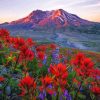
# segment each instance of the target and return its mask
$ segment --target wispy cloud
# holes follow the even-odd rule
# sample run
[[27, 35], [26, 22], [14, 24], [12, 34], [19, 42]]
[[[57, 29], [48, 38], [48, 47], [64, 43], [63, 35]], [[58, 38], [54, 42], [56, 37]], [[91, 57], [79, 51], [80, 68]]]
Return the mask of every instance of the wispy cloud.
[[72, 5], [72, 6], [76, 6], [81, 7], [79, 6], [87, 7], [96, 6], [100, 6], [98, 5], [100, 2], [100, 0], [83, 0], [85, 1], [78, 2]]

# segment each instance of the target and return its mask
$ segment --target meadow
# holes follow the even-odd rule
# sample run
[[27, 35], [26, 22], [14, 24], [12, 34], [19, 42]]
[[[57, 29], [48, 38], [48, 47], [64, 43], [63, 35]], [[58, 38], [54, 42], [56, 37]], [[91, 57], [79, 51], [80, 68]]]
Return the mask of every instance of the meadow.
[[17, 36], [15, 37], [10, 35], [9, 31], [5, 29], [0, 29], [0, 100], [99, 100], [100, 96], [100, 53], [98, 52], [87, 51], [83, 50], [60, 47], [60, 46], [53, 43], [49, 43], [47, 44], [35, 42], [32, 38], [24, 38]]

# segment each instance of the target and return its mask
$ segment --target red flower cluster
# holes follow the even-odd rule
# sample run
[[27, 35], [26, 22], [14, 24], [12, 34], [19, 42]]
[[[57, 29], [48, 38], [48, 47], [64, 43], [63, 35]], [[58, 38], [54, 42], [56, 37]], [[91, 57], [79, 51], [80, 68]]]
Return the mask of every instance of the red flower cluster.
[[37, 55], [38, 59], [43, 60], [45, 56], [45, 53], [41, 51], [37, 52]]
[[100, 95], [100, 87], [96, 86], [95, 86], [91, 88], [91, 91], [96, 94], [99, 95]]
[[[10, 36], [8, 31], [4, 29], [1, 29], [0, 32], [0, 42], [2, 43], [3, 40], [3, 44], [4, 42], [7, 47], [9, 44], [10, 49], [14, 50], [11, 48], [13, 48], [18, 51], [19, 51], [19, 54], [17, 58], [16, 57], [16, 62], [21, 62], [19, 63], [30, 61], [32, 61], [34, 57], [34, 53], [31, 49], [33, 45], [34, 47], [35, 43], [31, 38], [29, 38], [25, 40], [24, 38], [18, 37], [12, 37]], [[1, 46], [2, 48], [2, 44], [0, 44]]]
[[[92, 92], [95, 93], [96, 95], [100, 95], [100, 75], [99, 75], [99, 79], [97, 78], [96, 77], [98, 77], [98, 73], [97, 74], [95, 73], [96, 75], [95, 75], [96, 77], [94, 77], [94, 81], [93, 82], [91, 82], [91, 88], [90, 89]], [[100, 72], [100, 69], [99, 72]], [[100, 73], [99, 73], [100, 74]], [[97, 75], [97, 76], [96, 75]]]
[[43, 78], [41, 78], [41, 81], [44, 87], [46, 87], [52, 83], [52, 78], [50, 76], [46, 76]]
[[75, 55], [74, 59], [71, 60], [71, 64], [75, 66], [80, 66], [81, 64], [81, 63], [85, 57], [86, 56], [82, 53], [77, 53], [79, 54]]
[[98, 80], [98, 75], [100, 78], [100, 69], [99, 68], [95, 68], [97, 69], [94, 69], [93, 75], [94, 73], [93, 77]]
[[56, 49], [57, 46], [55, 44], [51, 44], [49, 45], [52, 50]]
[[74, 68], [77, 73], [77, 75], [82, 76], [82, 78], [86, 78], [92, 76], [93, 76], [94, 66], [94, 64], [90, 58], [85, 57], [85, 55], [81, 53], [78, 53], [75, 58], [71, 61], [74, 66], [75, 64], [75, 68]]
[[50, 65], [50, 72], [53, 76], [54, 77], [53, 80], [55, 88], [58, 89], [59, 85], [63, 91], [64, 90], [66, 86], [67, 80], [66, 81], [68, 74], [67, 69], [65, 65], [61, 63], [57, 64], [59, 65]]
[[43, 51], [41, 52], [45, 52], [47, 48], [47, 46], [45, 45], [41, 45], [37, 47], [36, 50], [38, 52]]
[[82, 62], [81, 68], [80, 68], [82, 72], [83, 76], [88, 77], [93, 75], [94, 69], [94, 64], [90, 58], [84, 58], [84, 60]]
[[26, 61], [32, 61], [34, 57], [34, 54], [31, 50], [27, 49], [25, 51], [21, 51], [20, 54], [19, 58], [19, 62], [22, 62], [23, 60]]
[[34, 94], [34, 92], [36, 88], [36, 83], [32, 77], [28, 76], [25, 77], [20, 81], [19, 86], [21, 88], [22, 92], [21, 92], [20, 96], [23, 96], [28, 93], [29, 94]]
[[10, 40], [13, 45], [14, 48], [20, 50], [22, 48], [26, 48], [24, 47], [29, 48], [35, 45], [35, 43], [32, 39], [28, 38], [26, 41], [25, 39], [20, 37], [15, 37], [17, 38], [12, 37]]
[[44, 91], [48, 92], [46, 93], [53, 94], [53, 92], [54, 92], [52, 88], [48, 86], [52, 85], [53, 80], [52, 77], [48, 76], [46, 76], [40, 79], [42, 83], [42, 86], [40, 86], [40, 91], [46, 90]]
[[9, 36], [9, 32], [5, 29], [0, 29], [0, 39], [3, 38], [3, 39]]
[[34, 56], [34, 54], [32, 50], [31, 49], [32, 46], [35, 45], [35, 42], [31, 40], [33, 39], [27, 38], [29, 39], [25, 40], [22, 38], [16, 37], [17, 38], [12, 37], [14, 38], [11, 38], [11, 42], [12, 42], [14, 48], [20, 51], [19, 57], [18, 61], [19, 59], [19, 62], [22, 62], [24, 59], [24, 61], [28, 61], [29, 59], [29, 61], [33, 60]]
[[4, 77], [0, 76], [0, 82], [2, 82], [6, 79]]
[[16, 49], [20, 50], [24, 45], [25, 47], [25, 40], [23, 38], [15, 37], [17, 38], [12, 37], [11, 40], [12, 44], [13, 42], [13, 47]]
[[29, 48], [36, 45], [36, 43], [31, 39], [33, 38], [28, 38], [26, 41], [27, 48], [28, 46]]
[[10, 41], [8, 40], [10, 40], [10, 36], [8, 31], [5, 29], [0, 29], [0, 42], [2, 42], [7, 46], [8, 46]]

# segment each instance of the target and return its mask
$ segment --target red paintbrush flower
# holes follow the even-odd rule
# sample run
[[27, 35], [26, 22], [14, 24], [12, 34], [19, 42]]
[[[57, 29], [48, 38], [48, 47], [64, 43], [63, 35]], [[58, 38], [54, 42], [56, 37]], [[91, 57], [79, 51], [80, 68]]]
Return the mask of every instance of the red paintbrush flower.
[[31, 39], [33, 38], [28, 38], [26, 41], [26, 45], [29, 47], [31, 47], [35, 45], [36, 43]]
[[4, 77], [0, 76], [0, 82], [2, 82], [6, 79]]
[[71, 64], [75, 66], [80, 66], [82, 61], [85, 57], [86, 56], [82, 53], [78, 53], [71, 61]]
[[82, 63], [80, 67], [81, 71], [83, 74], [82, 76], [86, 78], [87, 77], [89, 77], [93, 75], [94, 69], [94, 64], [90, 58], [84, 58], [84, 61], [83, 59]]
[[86, 78], [92, 76], [93, 76], [94, 66], [94, 64], [90, 58], [85, 57], [85, 55], [81, 53], [78, 53], [73, 60], [71, 60], [72, 65], [74, 65], [74, 70], [78, 73], [76, 74], [83, 77], [81, 78]]
[[92, 92], [98, 95], [100, 95], [100, 87], [96, 86], [93, 86], [91, 89]]
[[43, 51], [41, 52], [45, 52], [47, 48], [47, 46], [45, 45], [41, 45], [37, 47], [36, 50], [38, 52]]
[[0, 38], [4, 38], [9, 36], [9, 32], [5, 29], [0, 29]]
[[39, 89], [40, 89], [41, 92], [45, 91], [50, 94], [53, 94], [54, 92], [54, 88], [53, 90], [52, 84], [53, 80], [52, 77], [48, 76], [46, 76], [40, 79], [42, 83], [42, 84]]
[[38, 54], [37, 55], [38, 59], [43, 60], [45, 56], [45, 53], [40, 51], [36, 53]]
[[[9, 46], [9, 43], [10, 43], [10, 35], [9, 35], [9, 32], [6, 29], [0, 29], [0, 42], [2, 42], [5, 43], [3, 44], [4, 46]], [[5, 45], [4, 44], [5, 44]]]
[[23, 51], [20, 52], [19, 57], [19, 62], [22, 62], [23, 60], [26, 61], [32, 61], [34, 59], [34, 55], [33, 51], [32, 51], [28, 49], [25, 49], [24, 47]]
[[98, 80], [98, 76], [100, 80], [100, 69], [99, 68], [95, 68], [97, 69], [94, 69], [93, 73], [93, 77]]
[[62, 79], [67, 78], [68, 74], [67, 70], [65, 65], [61, 63], [57, 64], [59, 65], [50, 65], [50, 72], [57, 77], [61, 77], [64, 78]]
[[46, 76], [43, 78], [41, 78], [42, 85], [44, 88], [51, 84], [52, 82], [52, 78], [50, 76]]
[[24, 77], [23, 79], [21, 79], [19, 84], [18, 85], [21, 89], [22, 91], [20, 95], [22, 96], [23, 95], [28, 94], [26, 93], [30, 94], [34, 94], [34, 92], [36, 88], [36, 83], [32, 77], [28, 76]]
[[60, 86], [62, 90], [64, 90], [67, 82], [66, 78], [67, 80], [68, 73], [65, 65], [61, 63], [60, 64], [54, 65], [50, 65], [50, 69], [49, 67], [50, 72], [53, 76], [53, 79], [54, 83], [53, 81], [55, 88], [56, 89]]
[[56, 49], [57, 45], [56, 47], [56, 44], [50, 44], [50, 48], [53, 50]]
[[14, 45], [14, 48], [20, 50], [22, 47], [23, 46], [25, 45], [25, 40], [22, 38], [18, 37], [16, 38], [12, 38], [12, 41]]
[[82, 62], [82, 66], [85, 67], [90, 68], [90, 69], [94, 67], [94, 64], [90, 58], [84, 58], [84, 60]]

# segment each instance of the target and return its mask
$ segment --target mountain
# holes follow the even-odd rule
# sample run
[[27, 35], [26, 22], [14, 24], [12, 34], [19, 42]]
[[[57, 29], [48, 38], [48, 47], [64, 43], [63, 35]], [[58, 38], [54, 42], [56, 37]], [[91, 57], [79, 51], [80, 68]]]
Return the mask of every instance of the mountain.
[[92, 22], [85, 20], [79, 17], [78, 16], [67, 12], [62, 9], [58, 9], [56, 10], [48, 11], [36, 10], [30, 13], [27, 17], [14, 21], [10, 22], [11, 23], [1, 24], [0, 27], [13, 28], [19, 28], [34, 29], [45, 29], [49, 28], [58, 29], [63, 28], [69, 26], [75, 26], [88, 25], [92, 24]]

